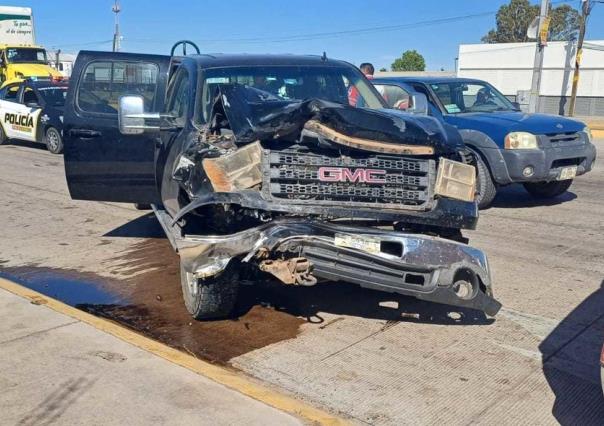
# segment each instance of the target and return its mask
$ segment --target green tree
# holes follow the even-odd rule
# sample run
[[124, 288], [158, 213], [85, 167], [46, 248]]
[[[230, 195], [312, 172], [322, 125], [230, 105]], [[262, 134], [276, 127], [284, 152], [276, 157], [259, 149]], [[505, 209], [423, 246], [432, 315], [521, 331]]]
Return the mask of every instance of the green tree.
[[[496, 28], [491, 30], [481, 39], [483, 43], [496, 43], [525, 42], [529, 41], [526, 34], [528, 28], [533, 19], [539, 15], [540, 9], [539, 5], [533, 5], [527, 0], [510, 0], [509, 4], [500, 6], [496, 16]], [[563, 5], [553, 8], [550, 7], [549, 15], [551, 18], [548, 40], [555, 41], [568, 40], [572, 38], [578, 29], [581, 18], [577, 10], [568, 5]]]
[[391, 65], [391, 71], [425, 71], [425, 61], [423, 56], [415, 50], [408, 50], [403, 53], [401, 57], [396, 59]]
[[383, 72], [387, 72], [387, 69], [383, 67], [378, 71]]

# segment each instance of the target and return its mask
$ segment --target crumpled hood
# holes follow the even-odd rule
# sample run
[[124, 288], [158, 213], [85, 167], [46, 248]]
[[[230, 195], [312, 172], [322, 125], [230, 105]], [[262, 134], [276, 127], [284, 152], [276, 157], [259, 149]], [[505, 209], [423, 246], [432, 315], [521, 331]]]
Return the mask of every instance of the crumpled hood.
[[485, 129], [497, 127], [506, 133], [513, 131], [524, 131], [536, 134], [556, 133], [575, 132], [580, 131], [586, 126], [582, 122], [561, 116], [544, 114], [534, 114], [512, 111], [501, 111], [503, 112], [483, 113], [472, 113], [452, 115], [447, 115], [445, 120], [459, 129], [470, 129], [479, 130], [488, 133]]
[[265, 92], [241, 85], [220, 85], [214, 102], [211, 126], [220, 126], [221, 121], [227, 120], [238, 144], [252, 142], [256, 140], [290, 139], [294, 140], [298, 138], [307, 121], [315, 120], [347, 136], [389, 143], [432, 147], [437, 155], [452, 154], [458, 145], [448, 143], [447, 134], [436, 120], [426, 117], [418, 117], [407, 114], [397, 114], [390, 110], [373, 110], [334, 103], [318, 99], [310, 99], [302, 101], [285, 101], [279, 98], [267, 96]]

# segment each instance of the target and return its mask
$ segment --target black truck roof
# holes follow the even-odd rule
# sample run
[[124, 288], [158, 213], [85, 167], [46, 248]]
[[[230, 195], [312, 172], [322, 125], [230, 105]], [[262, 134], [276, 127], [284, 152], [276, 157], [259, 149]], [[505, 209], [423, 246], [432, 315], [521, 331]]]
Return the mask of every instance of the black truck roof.
[[343, 61], [326, 58], [318, 55], [271, 54], [231, 54], [214, 53], [210, 54], [191, 55], [184, 57], [175, 57], [179, 60], [191, 60], [196, 61], [199, 66], [205, 68], [221, 67], [240, 66], [260, 66], [264, 65], [281, 66], [295, 65], [308, 66], [343, 67], [350, 67], [349, 63]]

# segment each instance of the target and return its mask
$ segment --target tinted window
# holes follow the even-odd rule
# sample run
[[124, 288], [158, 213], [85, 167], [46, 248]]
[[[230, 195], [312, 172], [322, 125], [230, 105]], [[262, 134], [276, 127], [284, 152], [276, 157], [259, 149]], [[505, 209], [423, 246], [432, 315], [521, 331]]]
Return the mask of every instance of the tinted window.
[[80, 80], [77, 95], [77, 104], [80, 109], [87, 112], [117, 114], [119, 100], [120, 96], [135, 95], [142, 96], [144, 100], [145, 111], [151, 111], [153, 106], [156, 94], [156, 85], [158, 73], [157, 64], [132, 62], [108, 61], [106, 62], [93, 62], [88, 64]]
[[13, 86], [8, 86], [0, 90], [0, 99], [4, 99], [3, 100], [16, 102], [17, 96], [19, 89], [19, 85], [11, 85]]
[[167, 112], [172, 116], [178, 118], [180, 122], [184, 122], [187, 113], [188, 105], [189, 77], [188, 72], [184, 69], [181, 68], [177, 73], [171, 83], [168, 92], [168, 99]]
[[24, 89], [23, 96], [23, 104], [27, 105], [28, 104], [33, 104], [40, 105], [40, 101], [37, 96], [33, 89], [27, 87]]
[[47, 105], [54, 106], [63, 106], [65, 103], [66, 94], [68, 89], [67, 87], [52, 87], [41, 87], [37, 89]]

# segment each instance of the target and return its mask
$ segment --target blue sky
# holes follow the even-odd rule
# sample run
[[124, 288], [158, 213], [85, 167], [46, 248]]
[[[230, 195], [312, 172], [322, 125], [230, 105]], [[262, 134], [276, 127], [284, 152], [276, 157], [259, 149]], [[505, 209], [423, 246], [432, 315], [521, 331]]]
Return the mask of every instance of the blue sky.
[[[365, 61], [373, 62], [377, 68], [388, 67], [394, 59], [407, 49], [416, 49], [425, 56], [428, 69], [453, 69], [458, 47], [460, 43], [479, 43], [482, 36], [495, 25], [495, 11], [508, 0], [309, 0], [296, 2], [285, 0], [246, 0], [194, 1], [122, 0], [122, 12], [120, 18], [124, 51], [167, 53], [174, 40], [190, 39], [198, 43], [204, 52], [292, 53], [320, 54], [325, 50], [330, 57], [347, 60], [356, 64]], [[49, 49], [59, 47], [64, 51], [76, 52], [81, 49], [110, 50], [114, 23], [111, 8], [113, 0], [42, 0], [16, 1], [4, 0], [3, 5], [30, 6], [34, 11], [37, 41]], [[588, 26], [587, 39], [604, 39], [604, 2], [595, 6]], [[391, 30], [371, 31], [352, 34], [322, 34], [326, 33], [396, 25], [408, 27]], [[468, 15], [482, 15], [457, 21], [425, 24], [430, 21]], [[579, 0], [567, 2], [575, 7], [579, 7]]]

